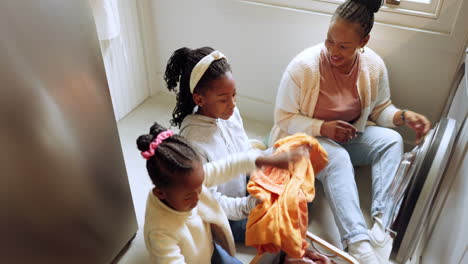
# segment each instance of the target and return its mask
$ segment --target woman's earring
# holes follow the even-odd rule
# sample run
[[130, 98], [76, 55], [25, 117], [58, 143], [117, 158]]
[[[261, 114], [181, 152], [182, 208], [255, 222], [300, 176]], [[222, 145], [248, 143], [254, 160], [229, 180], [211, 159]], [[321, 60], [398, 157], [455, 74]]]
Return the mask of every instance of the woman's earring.
[[199, 105], [195, 105], [195, 107], [193, 109], [192, 114], [196, 113], [199, 109], [201, 107]]
[[365, 49], [364, 48], [360, 48], [360, 52], [361, 54], [365, 52]]

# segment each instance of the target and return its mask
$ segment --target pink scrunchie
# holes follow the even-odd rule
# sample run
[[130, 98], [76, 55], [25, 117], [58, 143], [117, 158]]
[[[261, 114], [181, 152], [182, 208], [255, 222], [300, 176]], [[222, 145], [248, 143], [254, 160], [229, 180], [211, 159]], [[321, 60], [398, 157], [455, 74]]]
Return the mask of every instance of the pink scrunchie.
[[169, 130], [165, 130], [167, 131], [162, 132], [151, 142], [148, 150], [146, 151], [142, 151], [141, 154], [143, 157], [144, 158], [147, 160], [153, 156], [154, 156], [155, 152], [155, 149], [166, 139], [170, 137], [174, 134], [173, 131]]

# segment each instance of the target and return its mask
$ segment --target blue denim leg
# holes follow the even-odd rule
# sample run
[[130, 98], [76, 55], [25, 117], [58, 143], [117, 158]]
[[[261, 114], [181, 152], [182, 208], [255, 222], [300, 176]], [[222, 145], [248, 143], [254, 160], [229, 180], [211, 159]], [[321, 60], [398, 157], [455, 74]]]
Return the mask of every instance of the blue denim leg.
[[245, 243], [245, 237], [246, 229], [247, 219], [244, 219], [236, 221], [230, 220], [229, 221], [229, 222], [234, 239], [235, 242], [238, 243]]
[[354, 176], [354, 169], [347, 151], [339, 144], [329, 139], [322, 137], [317, 137], [318, 140], [328, 153], [329, 165], [317, 175], [317, 179], [322, 183], [327, 198], [334, 216], [335, 221], [339, 230], [344, 248], [349, 244], [364, 240], [370, 240], [367, 232], [368, 228], [366, 224], [362, 213], [360, 209], [358, 193]]
[[214, 249], [213, 254], [211, 260], [211, 264], [241, 264], [243, 263], [236, 258], [232, 256], [227, 252], [220, 246], [218, 244], [214, 243]]
[[386, 195], [394, 178], [403, 154], [403, 142], [399, 133], [391, 129], [375, 126], [370, 126], [365, 129], [364, 133], [343, 146], [347, 150], [350, 155], [353, 165], [371, 165], [372, 169], [372, 205], [371, 212], [372, 216], [382, 213], [386, 199]]

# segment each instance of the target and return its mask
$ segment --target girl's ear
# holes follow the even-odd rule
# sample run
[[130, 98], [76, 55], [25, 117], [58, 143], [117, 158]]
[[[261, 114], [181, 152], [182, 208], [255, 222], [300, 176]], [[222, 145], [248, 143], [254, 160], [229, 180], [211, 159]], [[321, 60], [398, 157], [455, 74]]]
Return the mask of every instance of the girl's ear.
[[165, 195], [163, 191], [160, 189], [156, 187], [154, 187], [152, 191], [153, 192], [153, 196], [154, 195], [161, 200], [164, 200], [165, 199]]
[[197, 93], [194, 93], [193, 96], [193, 101], [194, 101], [196, 105], [201, 106], [203, 105], [203, 96]]
[[367, 36], [362, 39], [360, 44], [360, 48], [364, 48], [364, 47], [368, 42], [370, 38], [370, 37], [369, 33]]

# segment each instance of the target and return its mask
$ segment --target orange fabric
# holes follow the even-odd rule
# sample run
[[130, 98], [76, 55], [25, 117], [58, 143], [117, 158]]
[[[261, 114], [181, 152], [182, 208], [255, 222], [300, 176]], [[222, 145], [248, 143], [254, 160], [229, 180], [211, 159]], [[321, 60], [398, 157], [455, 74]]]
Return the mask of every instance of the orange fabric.
[[308, 223], [308, 213], [307, 204], [315, 198], [315, 174], [321, 171], [328, 163], [327, 154], [315, 138], [302, 133], [298, 133], [279, 140], [275, 143], [275, 154], [283, 152], [304, 145], [310, 145], [310, 159], [304, 158], [290, 164], [288, 170], [269, 167], [254, 171], [247, 186], [249, 193], [262, 201], [251, 212], [248, 218], [246, 234], [246, 245], [255, 247], [258, 253], [285, 251], [290, 257], [299, 258], [303, 256], [308, 245], [306, 234]]

